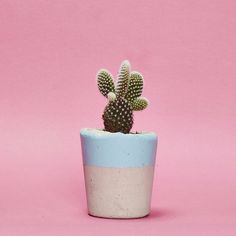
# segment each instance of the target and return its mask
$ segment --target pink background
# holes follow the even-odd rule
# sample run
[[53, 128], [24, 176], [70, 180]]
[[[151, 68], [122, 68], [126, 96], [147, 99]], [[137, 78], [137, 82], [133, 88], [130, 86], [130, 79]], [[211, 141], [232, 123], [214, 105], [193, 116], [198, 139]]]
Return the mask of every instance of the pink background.
[[[219, 235], [230, 236], [236, 235], [236, 106], [236, 0], [125, 0], [114, 1], [106, 0], [95, 1], [57, 0], [0, 0], [0, 235], [9, 236], [48, 235], [64, 236], [85, 235], [180, 235]], [[158, 160], [153, 191], [152, 213], [150, 217], [136, 220], [105, 220], [87, 216], [80, 147], [79, 130], [83, 127], [102, 127], [101, 113], [107, 101], [98, 93], [95, 81], [95, 76], [99, 68], [108, 68], [115, 76], [122, 59], [129, 59], [133, 69], [142, 72], [146, 82], [143, 95], [151, 101], [150, 107], [145, 111], [136, 113], [134, 130], [153, 130], [159, 134]]]

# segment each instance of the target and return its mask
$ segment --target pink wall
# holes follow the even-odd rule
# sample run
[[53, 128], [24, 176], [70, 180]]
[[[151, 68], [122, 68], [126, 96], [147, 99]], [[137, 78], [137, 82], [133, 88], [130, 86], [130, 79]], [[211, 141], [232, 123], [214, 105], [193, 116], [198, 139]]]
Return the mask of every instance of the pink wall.
[[[47, 1], [39, 0], [1, 0], [0, 5], [0, 234], [5, 236], [52, 235], [95, 235], [100, 230], [102, 235], [109, 235], [115, 229], [120, 229], [119, 235], [163, 235], [236, 235], [236, 176], [235, 172], [236, 162], [235, 142], [236, 138], [236, 65], [236, 2], [232, 0], [153, 0], [99, 1], [51, 0]], [[86, 217], [86, 213], [79, 136], [79, 130], [83, 127], [102, 127], [101, 114], [106, 101], [98, 92], [95, 81], [95, 76], [99, 68], [108, 68], [115, 76], [122, 59], [129, 59], [133, 69], [141, 72], [145, 79], [144, 95], [150, 100], [151, 104], [147, 110], [135, 114], [134, 130], [154, 130], [159, 134], [158, 164], [153, 195], [153, 214], [149, 218], [133, 221], [108, 221]]]

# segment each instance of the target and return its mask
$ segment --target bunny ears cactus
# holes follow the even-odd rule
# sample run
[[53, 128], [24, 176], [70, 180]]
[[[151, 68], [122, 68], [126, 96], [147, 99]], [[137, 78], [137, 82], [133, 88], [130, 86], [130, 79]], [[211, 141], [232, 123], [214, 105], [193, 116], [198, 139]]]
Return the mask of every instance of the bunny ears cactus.
[[111, 132], [116, 132], [129, 133], [133, 125], [133, 111], [138, 111], [143, 110], [147, 107], [148, 103], [147, 99], [141, 96], [143, 88], [143, 79], [142, 75], [138, 72], [134, 71], [130, 73], [130, 63], [126, 60], [122, 62], [118, 75], [117, 85], [115, 86], [112, 75], [111, 76], [110, 72], [104, 69], [99, 70], [97, 77], [97, 82], [98, 88], [102, 95], [108, 98], [108, 103], [104, 110], [103, 117], [105, 130]]

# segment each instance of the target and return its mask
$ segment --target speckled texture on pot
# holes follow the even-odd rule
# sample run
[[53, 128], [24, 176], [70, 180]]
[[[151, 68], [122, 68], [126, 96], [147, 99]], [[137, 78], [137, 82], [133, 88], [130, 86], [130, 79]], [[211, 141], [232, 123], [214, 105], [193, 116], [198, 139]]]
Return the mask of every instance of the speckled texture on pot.
[[85, 181], [88, 209], [88, 214], [95, 216], [109, 218], [136, 218], [148, 215], [150, 211], [150, 207], [153, 179], [156, 157], [157, 137], [155, 133], [144, 132], [139, 134], [134, 134], [112, 133], [94, 129], [82, 129], [80, 133], [81, 137]]
[[113, 218], [133, 218], [142, 217], [148, 215], [150, 211], [150, 206], [152, 187], [154, 168], [151, 166], [135, 168], [112, 168], [88, 166], [84, 166], [85, 182], [87, 195], [88, 213], [94, 216]]

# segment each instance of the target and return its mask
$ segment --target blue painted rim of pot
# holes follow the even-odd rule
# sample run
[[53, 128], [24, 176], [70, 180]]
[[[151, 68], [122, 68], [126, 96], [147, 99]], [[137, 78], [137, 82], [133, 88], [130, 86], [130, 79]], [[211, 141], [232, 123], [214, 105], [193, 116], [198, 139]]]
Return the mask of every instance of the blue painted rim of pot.
[[115, 133], [111, 133], [97, 129], [82, 128], [80, 132], [82, 150], [83, 160], [83, 164], [87, 165], [103, 167], [113, 167], [117, 168], [132, 167], [138, 167], [151, 166], [155, 165], [157, 144], [157, 135], [153, 132], [145, 132], [137, 134], [124, 134], [119, 132]]

